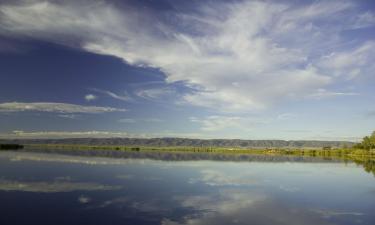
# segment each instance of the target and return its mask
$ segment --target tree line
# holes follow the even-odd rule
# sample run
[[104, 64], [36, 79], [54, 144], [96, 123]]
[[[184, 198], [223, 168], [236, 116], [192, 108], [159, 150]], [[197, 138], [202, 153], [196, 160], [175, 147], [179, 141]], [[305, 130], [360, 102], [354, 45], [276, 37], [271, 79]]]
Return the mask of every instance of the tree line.
[[375, 130], [370, 136], [366, 136], [362, 139], [361, 143], [356, 144], [352, 147], [359, 149], [362, 149], [372, 151], [370, 150], [375, 150]]

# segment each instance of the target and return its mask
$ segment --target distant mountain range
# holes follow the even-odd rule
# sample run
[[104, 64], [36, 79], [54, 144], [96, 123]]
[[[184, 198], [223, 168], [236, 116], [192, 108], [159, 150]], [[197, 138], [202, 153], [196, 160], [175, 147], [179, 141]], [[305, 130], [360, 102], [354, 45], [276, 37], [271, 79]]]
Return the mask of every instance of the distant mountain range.
[[157, 147], [180, 146], [203, 147], [229, 147], [252, 148], [311, 148], [334, 147], [350, 147], [354, 145], [354, 142], [340, 141], [326, 141], [304, 140], [293, 140], [289, 141], [281, 140], [252, 140], [230, 139], [200, 139], [178, 138], [70, 138], [66, 139], [11, 139], [6, 140], [4, 139], [0, 140], [0, 143], [32, 144], [66, 144], [89, 145], [113, 145], [136, 146], [153, 146]]

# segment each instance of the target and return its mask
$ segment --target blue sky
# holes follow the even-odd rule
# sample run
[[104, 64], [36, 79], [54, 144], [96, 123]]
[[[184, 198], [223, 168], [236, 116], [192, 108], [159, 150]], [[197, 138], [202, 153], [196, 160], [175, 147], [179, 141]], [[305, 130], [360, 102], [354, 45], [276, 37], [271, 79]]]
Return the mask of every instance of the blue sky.
[[69, 1], [0, 1], [0, 137], [12, 138], [49, 137], [167, 137], [267, 139], [357, 140], [375, 130], [375, 27], [375, 3], [371, 1], [176, 1], [169, 0], [115, 1]]

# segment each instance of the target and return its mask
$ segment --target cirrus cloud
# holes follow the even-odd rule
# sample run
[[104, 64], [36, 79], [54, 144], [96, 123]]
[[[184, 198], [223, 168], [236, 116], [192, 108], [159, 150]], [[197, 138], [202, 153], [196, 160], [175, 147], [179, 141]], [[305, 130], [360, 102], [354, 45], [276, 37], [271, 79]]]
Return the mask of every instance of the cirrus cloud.
[[[25, 2], [21, 1], [16, 4], [7, 3], [0, 6], [0, 32], [4, 35], [24, 36], [80, 48], [90, 52], [119, 57], [132, 66], [157, 68], [166, 75], [165, 81], [169, 83], [181, 82], [194, 91], [185, 94], [181, 97], [184, 102], [197, 106], [214, 108], [226, 112], [250, 111], [266, 108], [281, 101], [297, 97], [310, 96], [315, 90], [326, 88], [343, 79], [354, 78], [366, 72], [374, 53], [372, 41], [362, 45], [354, 41], [351, 48], [337, 51], [338, 46], [343, 46], [348, 42], [341, 35], [342, 31], [372, 25], [372, 14], [365, 14], [357, 7], [355, 1], [320, 1], [309, 4], [295, 5], [273, 1], [242, 1], [216, 4], [200, 3], [194, 13], [178, 12], [170, 12], [166, 15], [154, 13], [151, 9], [138, 9], [115, 7], [107, 1], [69, 1], [59, 2], [37, 1]], [[141, 97], [159, 96], [160, 92], [140, 92]], [[349, 75], [339, 76], [345, 71], [349, 71]], [[108, 93], [113, 97], [119, 97]]]
[[18, 102], [8, 102], [4, 103], [0, 103], [0, 112], [18, 112], [33, 111], [38, 112], [61, 113], [95, 113], [118, 112], [123, 112], [127, 109], [122, 109], [109, 107], [89, 106], [78, 105], [74, 104], [63, 103], [45, 102], [34, 102], [30, 103]]

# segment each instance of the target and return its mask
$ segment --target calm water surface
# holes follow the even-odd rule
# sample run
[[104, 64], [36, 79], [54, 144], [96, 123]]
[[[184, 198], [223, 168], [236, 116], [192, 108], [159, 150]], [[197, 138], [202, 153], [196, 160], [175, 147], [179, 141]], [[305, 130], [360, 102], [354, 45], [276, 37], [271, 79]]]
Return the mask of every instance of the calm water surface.
[[121, 158], [83, 156], [36, 152], [0, 152], [0, 225], [17, 224], [56, 224], [112, 224], [157, 224], [168, 225], [189, 224], [193, 225], [208, 224], [248, 224], [261, 225], [284, 224], [288, 225], [319, 224], [375, 224], [375, 180], [373, 174], [366, 172], [363, 168], [352, 163], [314, 159], [275, 157], [238, 156], [234, 157], [222, 156], [163, 154], [122, 153]]

